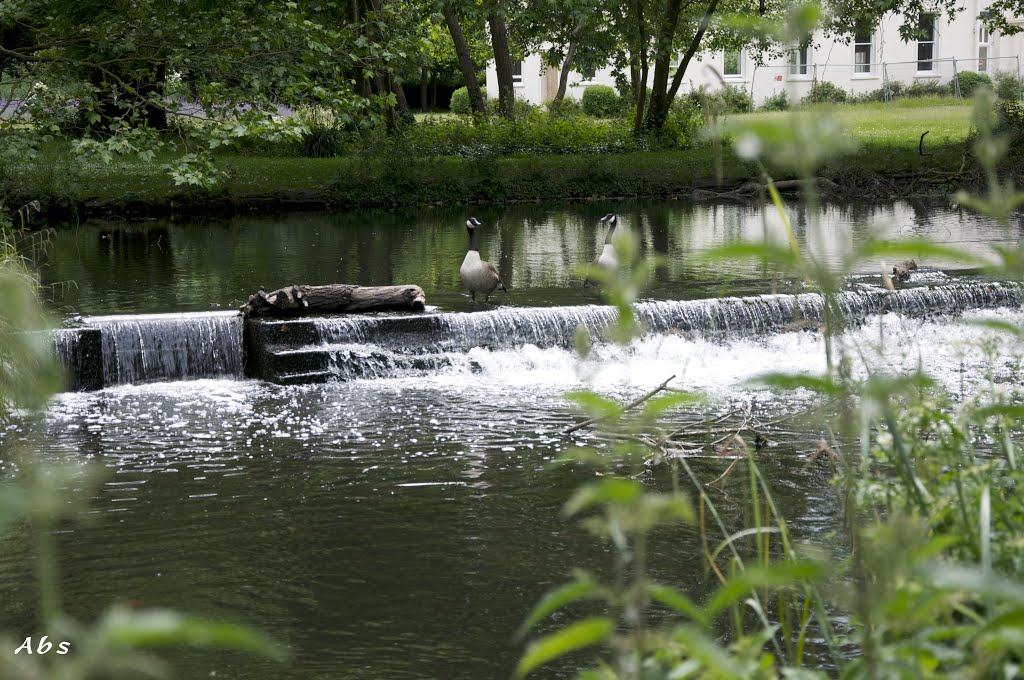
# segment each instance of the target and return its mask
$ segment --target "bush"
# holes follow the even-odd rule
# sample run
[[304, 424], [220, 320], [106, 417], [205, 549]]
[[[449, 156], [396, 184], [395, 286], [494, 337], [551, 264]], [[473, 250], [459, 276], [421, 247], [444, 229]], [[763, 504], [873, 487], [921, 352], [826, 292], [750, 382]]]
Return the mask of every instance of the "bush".
[[816, 81], [813, 85], [812, 91], [802, 99], [802, 103], [843, 103], [848, 100], [849, 94], [842, 88], [829, 81]]
[[999, 71], [994, 74], [995, 88], [998, 98], [1007, 101], [1018, 101], [1024, 98], [1024, 80], [1015, 73], [1006, 71]]
[[718, 93], [721, 98], [724, 112], [729, 113], [738, 113], [749, 112], [752, 108], [752, 100], [745, 88], [737, 86], [727, 85]]
[[[979, 86], [983, 86], [992, 87], [992, 79], [986, 74], [969, 71], [965, 71], [957, 74], [956, 80], [959, 82], [960, 95], [965, 98], [972, 97], [974, 93]], [[955, 83], [951, 81], [950, 86], [951, 92], [955, 93]]]
[[[472, 107], [467, 87], [464, 86], [455, 90], [452, 95], [450, 103], [450, 110], [454, 113], [462, 115], [468, 115], [472, 113]], [[486, 88], [481, 88], [481, 94], [486, 104], [487, 98]]]
[[784, 89], [767, 98], [761, 106], [761, 110], [766, 111], [784, 111], [789, 109], [790, 105], [788, 94]]
[[942, 85], [937, 80], [918, 80], [913, 83], [903, 91], [903, 95], [910, 98], [917, 98], [937, 96], [949, 96], [950, 90]]
[[302, 135], [300, 146], [301, 156], [308, 158], [321, 158], [334, 157], [338, 155], [342, 145], [340, 131], [330, 127], [315, 125]]
[[[584, 115], [580, 101], [572, 97], [565, 96], [560, 103], [557, 111], [552, 112], [555, 116], [566, 117], [578, 117]], [[552, 99], [545, 103], [547, 110], [551, 112]]]
[[597, 118], [610, 118], [616, 116], [621, 110], [621, 99], [613, 87], [602, 85], [593, 85], [585, 88], [581, 101], [582, 110], [589, 116]]

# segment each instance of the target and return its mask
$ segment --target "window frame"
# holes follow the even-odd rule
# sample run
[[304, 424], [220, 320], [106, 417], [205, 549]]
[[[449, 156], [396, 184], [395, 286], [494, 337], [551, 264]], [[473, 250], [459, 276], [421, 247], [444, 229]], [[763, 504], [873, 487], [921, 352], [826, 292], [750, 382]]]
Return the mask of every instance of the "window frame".
[[[977, 39], [977, 72], [988, 74], [991, 70], [991, 63], [992, 57], [991, 53], [992, 47], [992, 37], [990, 32], [983, 22], [978, 21], [976, 33]], [[984, 56], [982, 56], [982, 50], [984, 50]], [[983, 36], [985, 40], [982, 40]]]
[[[924, 30], [924, 26], [926, 21], [930, 23], [930, 38], [925, 40], [917, 39], [917, 60], [916, 73], [919, 75], [932, 75], [936, 73], [935, 63], [937, 59], [936, 55], [937, 51], [936, 48], [937, 42], [936, 15], [921, 13], [919, 17], [919, 30]], [[925, 45], [929, 46], [929, 54], [928, 58], [922, 58], [921, 54], [921, 50]], [[922, 64], [927, 64], [929, 68], [921, 68]]]
[[[789, 72], [789, 78], [792, 80], [811, 80], [813, 76], [811, 65], [811, 57], [812, 49], [809, 43], [797, 45], [790, 49]], [[802, 64], [800, 59], [801, 55], [803, 58]], [[802, 66], [803, 71], [800, 70]]]
[[523, 60], [512, 61], [512, 81], [514, 87], [524, 87], [523, 76]]
[[[729, 50], [723, 51], [723, 64], [722, 71], [723, 79], [729, 81], [734, 81], [743, 80], [746, 74], [745, 63], [745, 50], [741, 48], [737, 50]], [[726, 73], [727, 61], [729, 53], [735, 53], [737, 58], [737, 73]]]
[[[853, 78], [868, 78], [876, 76], [875, 67], [875, 43], [876, 35], [875, 31], [871, 31], [867, 36], [867, 40], [860, 40], [863, 34], [854, 33], [853, 40]], [[857, 62], [858, 52], [859, 48], [863, 48], [865, 45], [867, 48], [868, 61], [862, 64]]]

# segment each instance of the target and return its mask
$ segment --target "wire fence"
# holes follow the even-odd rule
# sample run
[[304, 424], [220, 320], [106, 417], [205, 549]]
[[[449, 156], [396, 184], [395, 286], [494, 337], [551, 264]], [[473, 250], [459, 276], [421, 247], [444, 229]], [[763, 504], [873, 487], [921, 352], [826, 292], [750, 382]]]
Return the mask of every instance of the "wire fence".
[[1021, 60], [1019, 54], [1005, 57], [947, 58], [922, 59], [911, 61], [863, 63], [854, 64], [814, 63], [755, 66], [748, 80], [736, 81], [736, 85], [748, 89], [752, 102], [763, 103], [784, 93], [790, 102], [835, 101], [840, 98], [848, 98], [889, 102], [897, 98], [936, 95], [962, 97], [959, 74], [969, 71], [978, 72], [990, 76], [1000, 71], [1013, 73], [1017, 78], [1021, 77]]

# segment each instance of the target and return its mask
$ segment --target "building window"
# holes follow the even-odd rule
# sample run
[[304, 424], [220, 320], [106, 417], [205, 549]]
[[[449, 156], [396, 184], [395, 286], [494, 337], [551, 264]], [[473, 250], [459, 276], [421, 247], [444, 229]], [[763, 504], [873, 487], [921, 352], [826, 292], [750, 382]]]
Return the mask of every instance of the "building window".
[[523, 78], [522, 74], [523, 66], [523, 61], [515, 61], [512, 65], [512, 80], [514, 86], [521, 86], [523, 83]]
[[919, 20], [919, 31], [920, 37], [918, 41], [917, 72], [934, 72], [935, 46], [935, 16], [921, 13]]
[[856, 32], [854, 39], [854, 74], [872, 74], [874, 71], [874, 51], [873, 44], [874, 36], [872, 32]]
[[731, 50], [724, 53], [723, 66], [723, 76], [728, 77], [737, 78], [743, 76], [743, 70], [744, 54], [743, 50]]
[[809, 58], [810, 48], [808, 44], [791, 49], [790, 54], [790, 76], [803, 77], [809, 76]]
[[991, 42], [990, 32], [984, 24], [978, 23], [978, 60], [977, 71], [983, 73], [988, 72], [989, 68], [989, 62]]
[[592, 65], [582, 67], [581, 74], [583, 81], [593, 81], [596, 75], [596, 67]]

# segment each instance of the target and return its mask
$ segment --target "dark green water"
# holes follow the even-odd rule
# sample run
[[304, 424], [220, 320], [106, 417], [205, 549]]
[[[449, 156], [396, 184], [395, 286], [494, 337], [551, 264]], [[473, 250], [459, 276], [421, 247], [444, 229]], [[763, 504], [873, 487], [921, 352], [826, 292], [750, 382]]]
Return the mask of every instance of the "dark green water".
[[[107, 471], [83, 519], [60, 533], [62, 591], [70, 613], [86, 620], [116, 601], [163, 607], [246, 622], [282, 642], [293, 656], [284, 666], [236, 653], [172, 651], [169, 655], [180, 678], [508, 678], [522, 649], [513, 632], [543, 592], [566, 579], [573, 565], [606, 571], [611, 562], [610, 549], [558, 514], [565, 500], [593, 471], [549, 465], [575, 443], [608, 447], [588, 435], [575, 440], [560, 433], [580, 416], [561, 395], [585, 384], [623, 399], [639, 395], [675, 372], [679, 384], [706, 396], [705, 405], [670, 416], [676, 424], [735, 410], [788, 411], [808, 404], [808, 396], [780, 397], [748, 387], [744, 381], [764, 370], [820, 370], [825, 363], [821, 338], [811, 333], [713, 343], [673, 336], [648, 338], [625, 349], [599, 347], [593, 360], [580, 361], [561, 348], [470, 351], [481, 371], [287, 388], [243, 381], [219, 380], [121, 387], [55, 399], [38, 432], [24, 423], [0, 435], [7, 444], [22, 439], [47, 459], [90, 460]], [[230, 309], [257, 287], [335, 281], [368, 284], [419, 283], [431, 303], [448, 309], [471, 309], [458, 287], [458, 267], [465, 249], [464, 213], [440, 210], [416, 215], [373, 213], [332, 216], [307, 215], [197, 223], [90, 224], [57, 232], [45, 270], [48, 281], [74, 280], [78, 285], [61, 303], [87, 314]], [[702, 297], [722, 291], [764, 292], [773, 272], [755, 265], [701, 263], [700, 249], [763, 234], [761, 215], [744, 206], [652, 205], [528, 206], [476, 214], [484, 223], [482, 254], [496, 263], [512, 290], [502, 305], [591, 303], [574, 268], [594, 257], [603, 239], [596, 219], [613, 208], [647, 251], [667, 253], [667, 265], [649, 294], [654, 297]], [[990, 223], [946, 209], [898, 204], [893, 206], [829, 208], [819, 231], [794, 212], [794, 226], [806, 248], [832, 261], [873, 230], [904, 237], [924, 235], [974, 251], [1012, 237]], [[806, 460], [820, 434], [813, 422], [768, 433], [776, 445], [760, 454], [778, 503], [799, 539], [835, 546], [836, 506], [825, 467]], [[848, 334], [843, 341], [860, 349], [886, 337], [900, 337], [879, 355], [897, 370], [928, 356], [940, 380], [955, 391], [976, 375], [984, 358], [957, 345], [977, 338], [981, 330], [889, 317]], [[31, 633], [35, 605], [28, 540], [16, 532], [0, 557], [0, 626], [19, 639]], [[700, 599], [710, 584], [694, 527], [681, 527], [658, 534], [651, 566], [657, 576]], [[745, 476], [738, 474], [712, 495], [732, 531], [744, 528]], [[702, 481], [718, 478], [729, 461], [696, 461]], [[537, 677], [570, 677], [586, 657], [575, 657]], [[653, 488], [668, 488], [667, 471], [660, 468], [642, 477]], [[924, 279], [944, 279], [938, 263], [925, 263]], [[992, 317], [1020, 321], [1020, 312], [996, 311]], [[866, 267], [862, 279], [870, 285], [878, 276]]]
[[[61, 304], [84, 314], [190, 311], [238, 308], [260, 285], [269, 290], [297, 283], [419, 284], [427, 293], [428, 303], [450, 310], [471, 310], [470, 300], [460, 290], [458, 270], [466, 250], [465, 211], [438, 209], [407, 214], [379, 212], [236, 219], [204, 222], [95, 223], [56, 232], [44, 275], [48, 283], [75, 282], [61, 298]], [[654, 298], [688, 298], [769, 292], [773, 268], [755, 263], [721, 262], [711, 265], [699, 258], [703, 250], [741, 240], [761, 240], [763, 236], [786, 243], [778, 215], [743, 205], [697, 205], [663, 202], [655, 204], [592, 204], [557, 207], [530, 205], [474, 212], [481, 221], [481, 254], [498, 268], [511, 293], [491, 299], [501, 305], [530, 306], [595, 302], [595, 293], [583, 289], [578, 267], [594, 260], [606, 236], [598, 220], [610, 210], [620, 214], [620, 228], [636, 234], [642, 252], [664, 254], [664, 266], [646, 294]], [[926, 237], [972, 252], [984, 251], [991, 242], [1011, 242], [1020, 227], [1009, 234], [990, 221], [941, 206], [898, 203], [887, 206], [829, 206], [816, 222], [796, 209], [789, 216], [802, 247], [833, 263], [871, 235], [892, 238]], [[864, 275], [878, 274], [878, 263], [862, 266]], [[947, 268], [951, 263], [924, 262], [924, 267]]]

